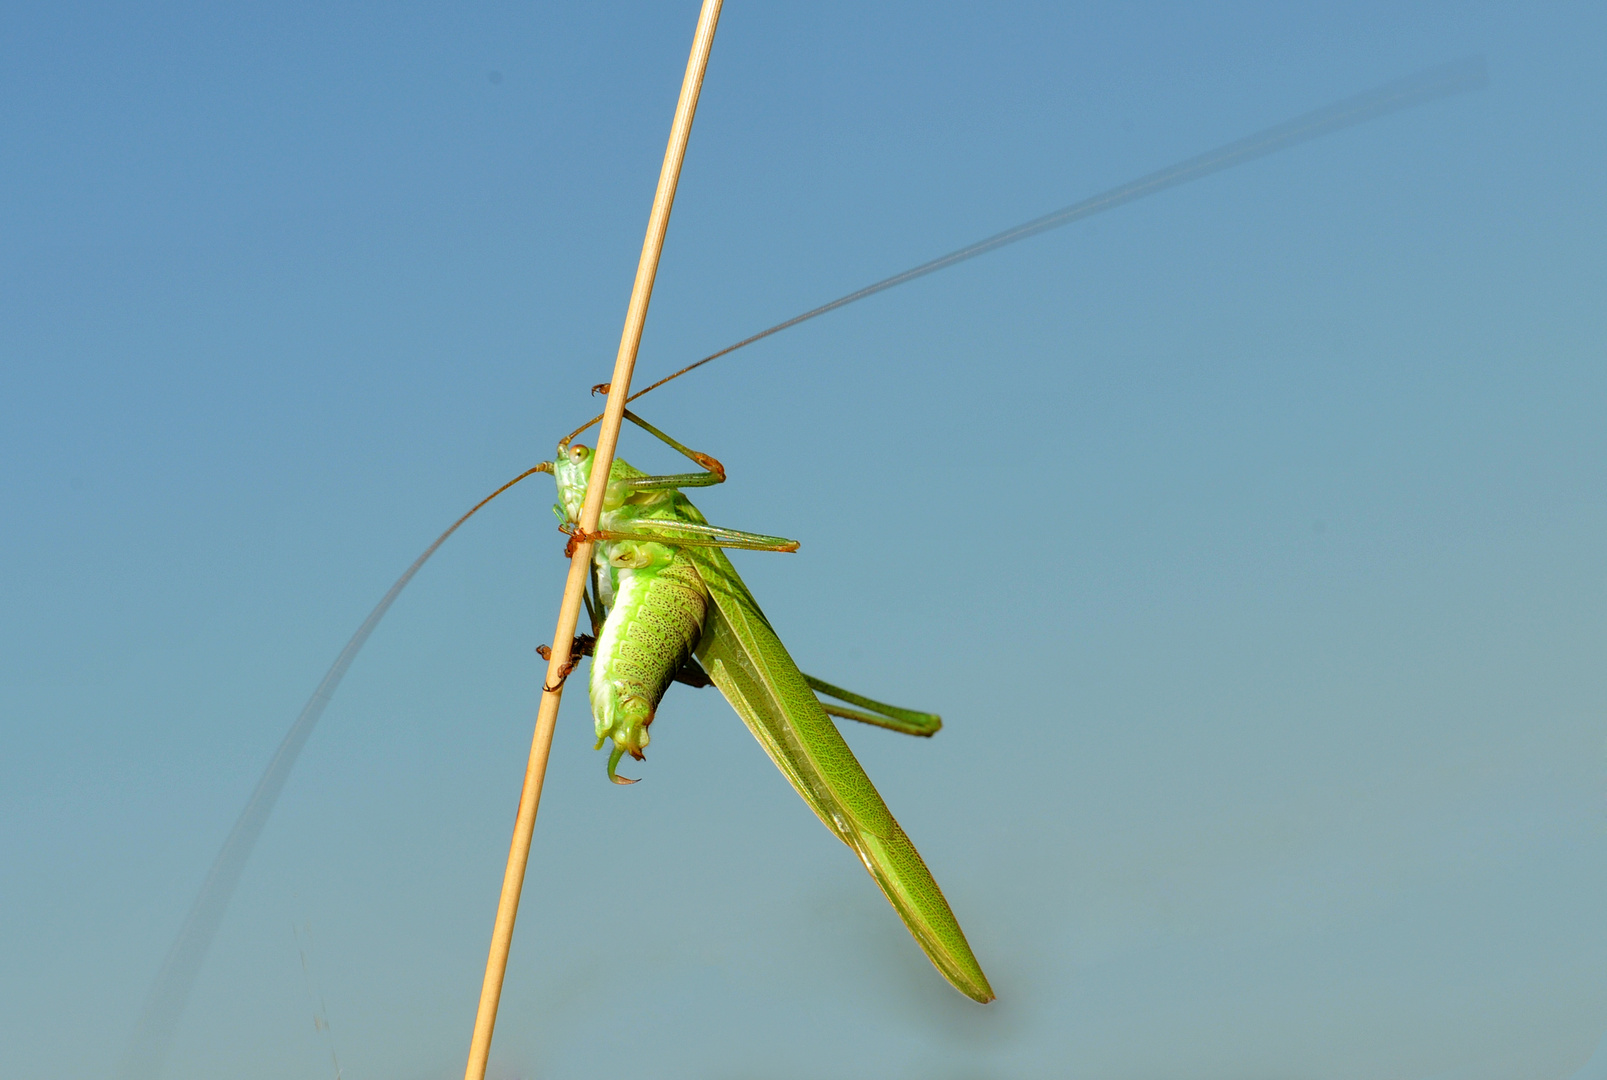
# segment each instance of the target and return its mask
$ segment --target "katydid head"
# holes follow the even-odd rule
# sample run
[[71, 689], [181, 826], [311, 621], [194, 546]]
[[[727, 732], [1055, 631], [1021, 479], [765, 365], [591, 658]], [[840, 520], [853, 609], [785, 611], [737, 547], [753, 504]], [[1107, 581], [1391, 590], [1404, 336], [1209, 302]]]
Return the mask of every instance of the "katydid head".
[[582, 506], [586, 496], [592, 464], [592, 449], [582, 444], [569, 445], [567, 440], [559, 444], [557, 456], [552, 465], [561, 505], [570, 521], [579, 521]]

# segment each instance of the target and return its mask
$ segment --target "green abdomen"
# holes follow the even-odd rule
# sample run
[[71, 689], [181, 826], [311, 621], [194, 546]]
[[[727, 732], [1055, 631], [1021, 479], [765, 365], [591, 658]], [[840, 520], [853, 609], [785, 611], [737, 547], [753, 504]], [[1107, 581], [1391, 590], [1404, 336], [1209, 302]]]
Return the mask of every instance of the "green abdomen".
[[690, 657], [701, 636], [710, 597], [697, 571], [678, 550], [668, 562], [651, 561], [657, 565], [620, 569], [614, 605], [609, 612], [595, 649], [591, 681], [591, 696], [598, 739], [612, 738], [616, 748], [638, 758], [649, 741], [647, 730], [657, 706], [679, 667]]

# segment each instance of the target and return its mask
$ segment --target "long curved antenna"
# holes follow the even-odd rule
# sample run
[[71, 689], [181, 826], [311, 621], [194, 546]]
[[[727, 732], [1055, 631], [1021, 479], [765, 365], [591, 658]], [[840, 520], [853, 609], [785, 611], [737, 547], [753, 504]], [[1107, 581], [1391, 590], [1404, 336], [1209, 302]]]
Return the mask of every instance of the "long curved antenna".
[[[1433, 67], [1298, 117], [1175, 164], [1004, 231], [864, 287], [770, 327], [704, 357], [632, 394], [630, 402], [695, 369], [765, 338], [865, 298], [1021, 240], [1284, 149], [1291, 146], [1444, 97], [1483, 88], [1488, 82], [1485, 59], [1477, 56]], [[600, 420], [598, 416], [570, 435], [570, 440]]]
[[501, 486], [452, 523], [399, 577], [345, 645], [280, 744], [220, 850], [153, 983], [121, 1069], [122, 1080], [158, 1080], [185, 1005], [246, 864], [299, 755], [352, 662], [397, 597], [425, 563], [457, 529], [495, 497], [537, 472], [550, 472], [553, 464], [544, 461]]

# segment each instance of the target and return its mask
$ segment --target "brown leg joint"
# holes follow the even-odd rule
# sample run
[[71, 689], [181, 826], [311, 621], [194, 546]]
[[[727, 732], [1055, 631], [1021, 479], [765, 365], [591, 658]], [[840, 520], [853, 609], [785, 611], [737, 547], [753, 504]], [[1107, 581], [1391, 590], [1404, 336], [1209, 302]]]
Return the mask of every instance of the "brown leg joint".
[[[594, 655], [595, 639], [592, 635], [581, 634], [575, 637], [572, 644], [570, 656], [560, 668], [556, 685], [543, 684], [543, 690], [550, 693], [558, 691], [577, 665], [582, 656]], [[537, 647], [536, 651], [545, 660], [550, 661], [552, 657], [552, 649], [544, 644]]]

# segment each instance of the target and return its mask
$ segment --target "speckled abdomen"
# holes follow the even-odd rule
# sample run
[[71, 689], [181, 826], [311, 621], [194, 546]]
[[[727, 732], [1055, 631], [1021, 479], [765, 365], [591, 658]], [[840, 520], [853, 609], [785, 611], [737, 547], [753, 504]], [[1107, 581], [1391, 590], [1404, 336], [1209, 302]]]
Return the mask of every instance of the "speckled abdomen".
[[690, 657], [702, 634], [710, 595], [697, 571], [678, 549], [654, 543], [614, 544], [610, 553], [618, 570], [616, 597], [595, 647], [590, 692], [598, 739], [612, 738], [615, 748], [639, 759], [650, 740], [647, 730], [662, 697], [680, 666]]

